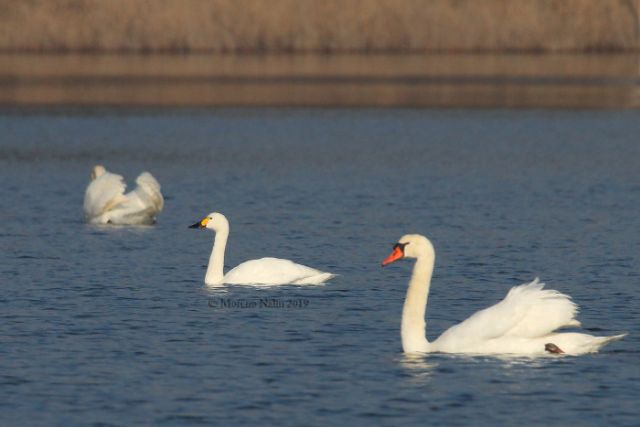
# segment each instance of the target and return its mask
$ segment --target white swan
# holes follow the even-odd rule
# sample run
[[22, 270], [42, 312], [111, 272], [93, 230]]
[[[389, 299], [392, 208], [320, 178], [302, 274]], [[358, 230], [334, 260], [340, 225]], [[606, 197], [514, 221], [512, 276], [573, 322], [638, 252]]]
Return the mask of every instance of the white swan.
[[124, 194], [126, 186], [122, 176], [108, 172], [102, 165], [96, 165], [93, 169], [91, 176], [91, 181], [86, 190], [84, 201], [84, 210], [87, 221], [93, 224], [108, 224], [125, 225], [154, 224], [156, 215], [163, 209], [164, 200], [160, 190], [160, 186], [156, 179], [148, 172], [144, 172], [136, 178], [137, 187], [131, 192]]
[[200, 221], [190, 226], [190, 228], [207, 228], [215, 231], [215, 239], [204, 282], [208, 285], [233, 284], [272, 285], [291, 284], [319, 284], [332, 278], [333, 274], [320, 271], [303, 265], [297, 264], [289, 260], [274, 258], [264, 258], [247, 261], [230, 270], [227, 274], [223, 273], [225, 249], [229, 233], [229, 222], [224, 215], [215, 212], [208, 215]]
[[574, 317], [578, 309], [568, 296], [554, 290], [543, 290], [544, 284], [537, 279], [530, 283], [512, 288], [503, 300], [492, 306], [477, 312], [463, 322], [448, 329], [435, 342], [428, 342], [425, 335], [425, 311], [435, 259], [435, 252], [430, 241], [422, 235], [404, 235], [395, 246], [392, 253], [382, 262], [383, 267], [401, 258], [416, 258], [415, 264], [408, 288], [402, 314], [401, 334], [404, 353], [435, 352], [481, 354], [501, 354], [540, 355], [552, 353], [563, 353], [574, 355], [594, 352], [609, 342], [620, 339], [627, 334], [600, 337], [572, 332], [559, 333], [554, 331], [560, 328], [581, 325]]

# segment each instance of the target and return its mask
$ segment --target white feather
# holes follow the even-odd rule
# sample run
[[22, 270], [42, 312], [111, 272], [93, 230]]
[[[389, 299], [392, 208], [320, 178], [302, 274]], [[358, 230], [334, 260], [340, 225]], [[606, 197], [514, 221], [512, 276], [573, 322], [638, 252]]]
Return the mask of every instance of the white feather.
[[[557, 291], [544, 289], [544, 285], [536, 278], [533, 282], [512, 288], [503, 300], [492, 306], [477, 312], [459, 324], [448, 329], [441, 336], [431, 343], [427, 341], [425, 334], [426, 325], [424, 319], [435, 259], [435, 252], [429, 240], [419, 235], [404, 235], [399, 242], [404, 249], [402, 256], [416, 259], [403, 310], [401, 333], [404, 352], [444, 352], [451, 353], [541, 355], [550, 354], [547, 345], [552, 344], [562, 353], [575, 355], [598, 351], [605, 344], [623, 338], [625, 334], [610, 336], [596, 336], [575, 332], [555, 332], [560, 328], [581, 326], [575, 317], [578, 311], [577, 305], [566, 295]], [[386, 265], [399, 258], [397, 248], [382, 264]]]
[[269, 257], [247, 261], [238, 265], [224, 275], [224, 282], [230, 284], [244, 284], [249, 283], [270, 285], [287, 283], [288, 284], [319, 284], [334, 276], [329, 273], [325, 273], [319, 270], [299, 264], [293, 262], [289, 260]]
[[198, 223], [194, 224], [191, 228], [207, 228], [215, 231], [215, 239], [205, 277], [205, 284], [213, 286], [228, 284], [261, 285], [272, 285], [295, 284], [300, 285], [319, 284], [334, 277], [334, 275], [284, 259], [267, 257], [244, 262], [224, 274], [224, 261], [225, 251], [230, 229], [228, 221], [225, 216], [219, 213], [213, 212]]
[[136, 178], [137, 187], [131, 192], [124, 194], [126, 186], [122, 176], [107, 172], [102, 166], [95, 166], [94, 173], [95, 178], [89, 185], [85, 193], [84, 208], [86, 218], [90, 223], [99, 224], [131, 225], [142, 224], [151, 224], [155, 222], [157, 214], [163, 210], [164, 202], [159, 183], [150, 173], [144, 172]]

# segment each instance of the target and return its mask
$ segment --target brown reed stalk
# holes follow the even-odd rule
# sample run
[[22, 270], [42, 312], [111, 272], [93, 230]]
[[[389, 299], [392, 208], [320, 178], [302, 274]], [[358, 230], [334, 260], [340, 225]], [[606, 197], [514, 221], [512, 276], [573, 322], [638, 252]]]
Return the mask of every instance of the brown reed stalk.
[[213, 52], [381, 52], [558, 51], [594, 51], [635, 50], [640, 47], [640, 0], [0, 0], [0, 51], [42, 51]]

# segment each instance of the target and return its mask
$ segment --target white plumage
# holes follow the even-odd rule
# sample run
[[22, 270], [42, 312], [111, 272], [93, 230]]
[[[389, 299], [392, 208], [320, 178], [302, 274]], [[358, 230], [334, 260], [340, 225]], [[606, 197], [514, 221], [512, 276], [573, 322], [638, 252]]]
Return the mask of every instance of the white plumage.
[[299, 264], [293, 262], [289, 260], [269, 257], [259, 259], [246, 261], [227, 272], [224, 276], [224, 282], [230, 284], [244, 284], [248, 283], [263, 284], [317, 284], [325, 281], [334, 276], [330, 273], [325, 273], [319, 270]]
[[513, 287], [503, 300], [492, 306], [477, 312], [462, 322], [448, 329], [433, 342], [427, 342], [426, 335], [425, 312], [435, 259], [435, 252], [429, 240], [419, 235], [405, 235], [400, 239], [393, 252], [383, 263], [383, 266], [402, 258], [417, 258], [408, 288], [402, 316], [402, 344], [405, 352], [437, 352], [479, 354], [501, 354], [542, 355], [552, 353], [561, 353], [577, 355], [596, 351], [607, 343], [620, 339], [627, 334], [600, 337], [576, 332], [555, 332], [563, 327], [579, 327], [580, 323], [575, 318], [578, 308], [569, 296], [554, 290], [547, 290], [537, 278], [531, 283]]
[[108, 172], [102, 165], [96, 165], [92, 173], [92, 180], [86, 189], [84, 201], [84, 210], [87, 221], [94, 224], [134, 225], [153, 224], [158, 213], [162, 211], [164, 204], [164, 200], [159, 183], [150, 173], [144, 172], [139, 175], [136, 180], [137, 187], [132, 191], [125, 194], [126, 185], [122, 176]]
[[223, 273], [225, 249], [229, 233], [229, 222], [223, 214], [213, 212], [198, 223], [193, 224], [190, 228], [207, 228], [215, 231], [215, 239], [204, 282], [208, 285], [233, 284], [269, 285], [295, 284], [299, 285], [314, 284], [319, 284], [335, 276], [334, 275], [284, 259], [267, 257], [259, 259], [247, 261], [237, 266], [225, 274]]

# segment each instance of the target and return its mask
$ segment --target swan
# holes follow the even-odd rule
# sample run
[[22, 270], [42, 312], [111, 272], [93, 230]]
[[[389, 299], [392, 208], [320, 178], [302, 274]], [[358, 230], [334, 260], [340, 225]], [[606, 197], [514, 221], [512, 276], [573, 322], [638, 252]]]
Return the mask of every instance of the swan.
[[479, 354], [512, 354], [533, 356], [549, 354], [577, 355], [594, 352], [609, 342], [620, 339], [627, 334], [608, 336], [596, 336], [573, 332], [554, 332], [560, 328], [581, 326], [574, 317], [578, 309], [569, 296], [554, 290], [543, 290], [544, 285], [536, 278], [533, 282], [513, 287], [502, 301], [476, 313], [461, 323], [450, 328], [434, 341], [430, 343], [426, 338], [425, 312], [435, 260], [435, 251], [430, 241], [422, 235], [410, 234], [404, 236], [394, 245], [392, 253], [381, 263], [383, 267], [402, 258], [416, 258], [403, 307], [401, 327], [402, 348], [405, 353], [424, 353], [433, 352]]
[[332, 278], [333, 274], [320, 271], [288, 260], [268, 257], [244, 262], [225, 274], [223, 272], [225, 250], [229, 232], [229, 223], [226, 217], [221, 213], [213, 212], [200, 221], [188, 227], [191, 228], [212, 229], [215, 233], [215, 239], [204, 282], [208, 285], [234, 284], [271, 285], [294, 284], [300, 285], [307, 284], [320, 284]]
[[136, 179], [137, 187], [132, 191], [125, 194], [126, 185], [122, 176], [109, 172], [101, 165], [95, 165], [91, 174], [91, 180], [85, 192], [84, 205], [84, 210], [87, 221], [92, 224], [140, 225], [145, 224], [154, 224], [156, 215], [163, 209], [164, 200], [160, 190], [160, 186], [156, 179], [148, 172], [141, 173]]

